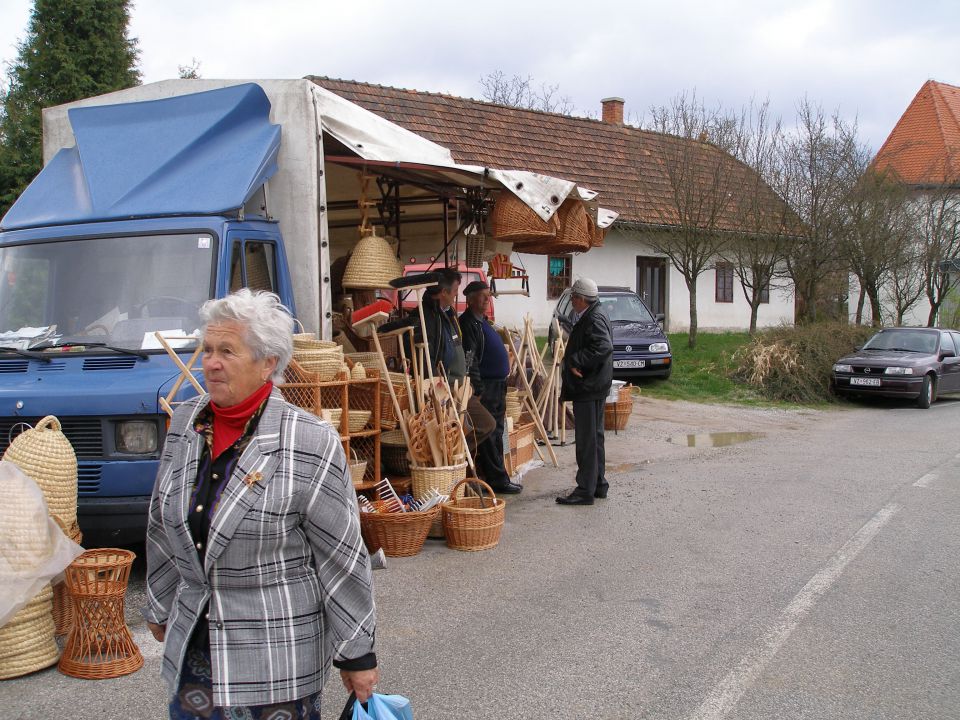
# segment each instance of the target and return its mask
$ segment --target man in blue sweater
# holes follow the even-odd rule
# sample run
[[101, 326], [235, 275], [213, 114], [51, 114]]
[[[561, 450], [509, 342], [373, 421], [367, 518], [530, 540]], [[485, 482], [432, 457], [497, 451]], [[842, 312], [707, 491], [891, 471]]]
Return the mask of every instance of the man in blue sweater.
[[503, 436], [505, 420], [506, 379], [509, 373], [509, 359], [503, 341], [487, 319], [485, 314], [490, 298], [489, 286], [481, 281], [473, 281], [466, 286], [464, 293], [468, 306], [459, 319], [467, 367], [474, 393], [478, 396], [483, 406], [493, 416], [497, 427], [477, 448], [475, 460], [478, 472], [497, 494], [520, 493], [523, 487], [510, 481], [503, 462]]

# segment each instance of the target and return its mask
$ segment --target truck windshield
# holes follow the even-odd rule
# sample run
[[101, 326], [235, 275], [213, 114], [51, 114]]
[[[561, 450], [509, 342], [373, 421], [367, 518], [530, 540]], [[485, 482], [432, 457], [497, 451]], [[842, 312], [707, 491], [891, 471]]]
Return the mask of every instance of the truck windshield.
[[43, 343], [99, 343], [131, 349], [159, 347], [153, 336], [154, 331], [166, 331], [171, 335], [192, 333], [198, 326], [198, 307], [210, 297], [214, 250], [213, 238], [208, 234], [187, 234], [94, 238], [0, 247], [0, 345], [25, 349]]

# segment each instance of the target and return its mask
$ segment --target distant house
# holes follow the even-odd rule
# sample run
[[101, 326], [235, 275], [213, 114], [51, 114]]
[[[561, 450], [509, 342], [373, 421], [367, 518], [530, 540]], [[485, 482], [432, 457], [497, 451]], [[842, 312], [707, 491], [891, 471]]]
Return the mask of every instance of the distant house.
[[[753, 172], [711, 144], [638, 129], [624, 124], [624, 100], [614, 97], [602, 101], [602, 119], [598, 120], [516, 108], [471, 99], [313, 76], [315, 83], [403, 127], [448, 148], [458, 162], [489, 167], [524, 169], [573, 180], [579, 185], [599, 192], [599, 204], [620, 213], [602, 246], [580, 255], [519, 255], [530, 277], [530, 297], [500, 297], [496, 306], [497, 318], [514, 323], [529, 312], [540, 329], [547, 325], [557, 296], [578, 276], [592, 277], [600, 284], [631, 287], [644, 297], [655, 313], [664, 313], [669, 329], [684, 330], [689, 324], [689, 294], [683, 278], [662, 254], [654, 251], [649, 241], [653, 233], [669, 232], [679, 224], [666, 168], [680, 145], [694, 158], [713, 159], [720, 153], [723, 171], [744, 178]], [[750, 310], [729, 263], [716, 262], [700, 276], [697, 284], [699, 325], [701, 329], [745, 329], [749, 324]], [[789, 288], [768, 288], [758, 314], [759, 327], [793, 322], [795, 301]], [[713, 226], [723, 232], [742, 232], [740, 205], [735, 199]], [[774, 203], [781, 201], [766, 188]]]
[[[873, 161], [875, 169], [890, 172], [910, 189], [918, 226], [918, 237], [933, 230], [941, 232], [946, 257], [938, 259], [944, 261], [956, 260], [960, 255], [960, 123], [960, 87], [928, 79], [922, 86], [886, 139]], [[903, 321], [906, 325], [927, 325], [931, 305], [924, 294]]]

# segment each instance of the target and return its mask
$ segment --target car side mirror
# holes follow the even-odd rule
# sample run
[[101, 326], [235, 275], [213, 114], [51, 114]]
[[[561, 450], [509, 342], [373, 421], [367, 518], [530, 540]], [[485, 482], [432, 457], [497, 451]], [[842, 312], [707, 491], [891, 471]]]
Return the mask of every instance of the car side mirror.
[[659, 323], [663, 323], [665, 319], [665, 314], [663, 313], [657, 313], [655, 316], [655, 320]]
[[855, 350], [853, 351], [860, 351], [862, 347], [863, 346], [857, 345], [855, 345], [853, 349]]
[[952, 357], [956, 357], [956, 355], [953, 351], [945, 350], [940, 352], [940, 360], [942, 361], [947, 358]]

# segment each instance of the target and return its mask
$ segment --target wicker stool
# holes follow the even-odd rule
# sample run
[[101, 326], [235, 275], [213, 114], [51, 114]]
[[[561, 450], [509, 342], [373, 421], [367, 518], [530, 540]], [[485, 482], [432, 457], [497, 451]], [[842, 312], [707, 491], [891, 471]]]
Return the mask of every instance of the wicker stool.
[[133, 641], [124, 619], [124, 597], [134, 556], [132, 552], [120, 549], [104, 548], [84, 552], [65, 570], [65, 582], [74, 604], [74, 618], [58, 668], [64, 674], [85, 679], [105, 679], [129, 674], [143, 666], [143, 657]]

